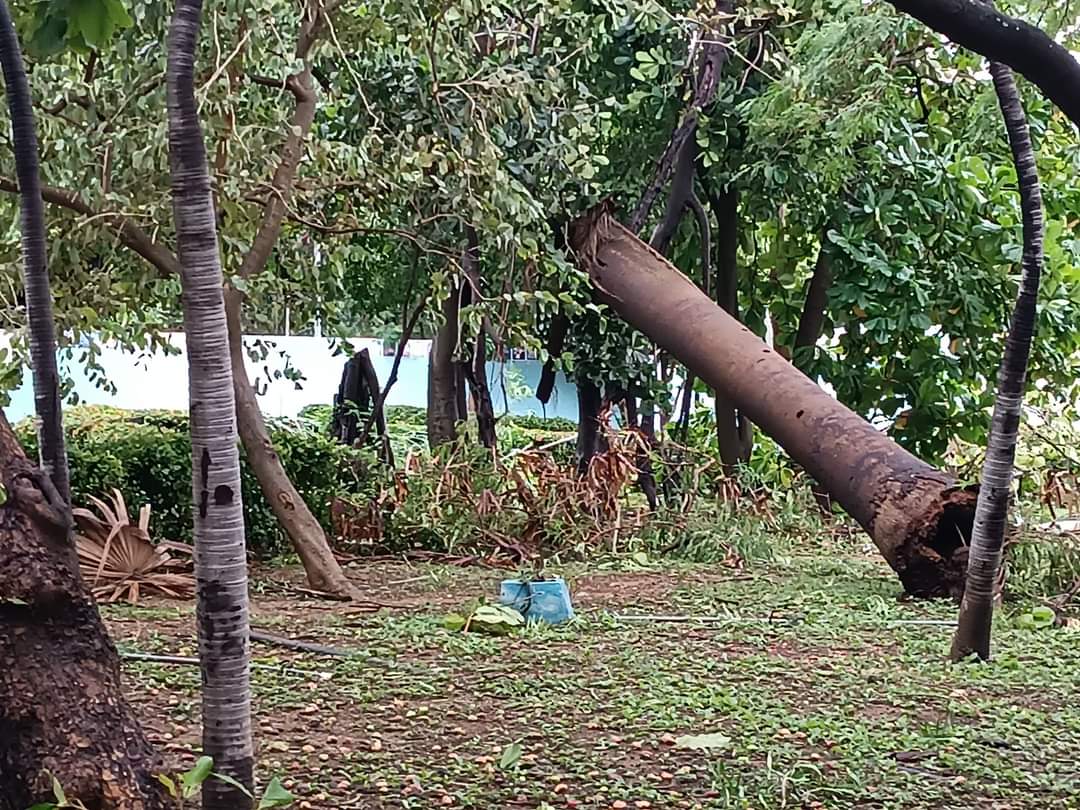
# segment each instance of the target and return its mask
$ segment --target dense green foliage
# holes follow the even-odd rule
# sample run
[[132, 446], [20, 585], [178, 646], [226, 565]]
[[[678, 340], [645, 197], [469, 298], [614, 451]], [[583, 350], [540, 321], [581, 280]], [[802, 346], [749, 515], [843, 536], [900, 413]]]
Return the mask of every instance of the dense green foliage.
[[[157, 539], [189, 541], [192, 529], [191, 452], [186, 413], [171, 411], [125, 411], [99, 406], [81, 406], [65, 411], [74, 504], [87, 505], [87, 496], [102, 497], [119, 488], [131, 511], [145, 504], [152, 506], [151, 535]], [[360, 491], [361, 469], [354, 454], [302, 420], [274, 422], [271, 426], [272, 437], [285, 468], [302, 496], [324, 526], [330, 528], [330, 501], [337, 495]], [[265, 557], [285, 551], [288, 546], [249, 466], [242, 457], [242, 491], [249, 552]], [[29, 453], [34, 453], [36, 440], [31, 422], [18, 424], [17, 433]]]

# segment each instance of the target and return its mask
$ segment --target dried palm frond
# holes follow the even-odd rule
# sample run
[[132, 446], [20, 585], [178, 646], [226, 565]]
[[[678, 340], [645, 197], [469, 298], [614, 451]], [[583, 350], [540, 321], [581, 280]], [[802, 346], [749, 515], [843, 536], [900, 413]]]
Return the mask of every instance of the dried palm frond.
[[[72, 509], [77, 528], [75, 540], [82, 576], [96, 598], [106, 602], [125, 601], [137, 603], [142, 592], [154, 592], [175, 598], [190, 598], [194, 591], [194, 579], [190, 571], [191, 547], [182, 544], [167, 542], [152, 544], [149, 534], [150, 505], [144, 505], [140, 511], [138, 523], [132, 524], [122, 494], [114, 488], [110, 503], [94, 497], [89, 498], [98, 513], [82, 508]], [[179, 552], [183, 557], [172, 556], [169, 552]]]

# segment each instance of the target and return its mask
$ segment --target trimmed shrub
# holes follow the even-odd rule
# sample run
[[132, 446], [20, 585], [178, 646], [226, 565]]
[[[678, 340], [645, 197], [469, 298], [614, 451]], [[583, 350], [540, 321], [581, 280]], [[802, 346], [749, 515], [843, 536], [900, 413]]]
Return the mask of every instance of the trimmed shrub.
[[[64, 411], [73, 500], [77, 504], [86, 504], [88, 496], [102, 497], [117, 487], [133, 510], [148, 502], [152, 507], [151, 537], [190, 542], [192, 530], [191, 455], [186, 413], [177, 411], [129, 411], [103, 406], [78, 406]], [[363, 460], [360, 454], [332, 441], [312, 420], [276, 420], [269, 425], [274, 445], [291, 480], [323, 526], [330, 530], [330, 503], [336, 495], [362, 495]], [[265, 557], [291, 550], [241, 451], [242, 491], [249, 552]], [[29, 454], [37, 456], [37, 441], [31, 420], [16, 424], [16, 433]]]

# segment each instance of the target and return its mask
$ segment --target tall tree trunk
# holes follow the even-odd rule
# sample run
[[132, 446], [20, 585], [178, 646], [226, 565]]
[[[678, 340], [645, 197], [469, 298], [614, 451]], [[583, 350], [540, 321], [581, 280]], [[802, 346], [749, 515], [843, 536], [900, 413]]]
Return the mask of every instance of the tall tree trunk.
[[[737, 259], [738, 237], [738, 194], [734, 187], [723, 191], [712, 200], [718, 222], [717, 234], [718, 254], [716, 265], [716, 302], [730, 315], [738, 321], [738, 270]], [[724, 470], [730, 475], [738, 465], [749, 460], [753, 445], [752, 425], [724, 391], [717, 389], [713, 392], [715, 396], [715, 416], [717, 435], [717, 445]]]
[[602, 401], [600, 389], [596, 383], [586, 377], [579, 377], [577, 384], [578, 408], [578, 424], [576, 453], [578, 474], [583, 476], [587, 473], [592, 459], [600, 450], [599, 446], [600, 436], [599, 423]]
[[715, 389], [725, 393], [737, 407], [777, 441], [812, 476], [823, 483], [836, 500], [867, 530], [908, 591], [919, 596], [957, 595], [962, 589], [966, 551], [964, 535], [970, 532], [974, 496], [956, 485], [955, 480], [918, 460], [831, 397], [707, 297], [693, 283], [624, 228], [602, 207], [580, 218], [572, 229], [578, 264], [592, 276], [599, 296], [629, 323], [644, 332]]
[[225, 302], [232, 381], [240, 439], [264, 497], [288, 536], [304, 567], [308, 582], [312, 588], [346, 599], [359, 597], [359, 593], [346, 577], [332, 551], [324, 530], [290, 480], [273, 445], [244, 363], [243, 334], [241, 320], [241, 293], [229, 286], [225, 292]]
[[25, 293], [35, 406], [38, 430], [40, 463], [64, 500], [70, 502], [69, 472], [62, 426], [62, 415], [56, 353], [56, 337], [46, 252], [46, 230], [39, 172], [38, 149], [31, 94], [25, 73], [20, 46], [5, 0], [0, 0], [0, 55], [12, 128], [12, 144], [19, 190], [20, 225], [23, 262], [22, 275]]
[[212, 778], [203, 785], [203, 810], [243, 810], [250, 807], [254, 765], [250, 710], [249, 635], [246, 557], [233, 381], [223, 284], [209, 173], [194, 94], [194, 64], [202, 7], [201, 0], [177, 0], [168, 39], [167, 89], [170, 174], [183, 295], [184, 324], [188, 354], [190, 418], [192, 452], [197, 620], [202, 684], [203, 751], [214, 760], [214, 768], [247, 789], [248, 793], [226, 782]]
[[442, 308], [443, 322], [437, 329], [433, 339], [429, 356], [427, 426], [428, 442], [431, 449], [455, 440], [457, 433], [458, 410], [457, 391], [458, 372], [454, 359], [458, 338], [458, 317], [460, 302], [460, 289], [455, 282]]
[[48, 770], [60, 781], [69, 797], [80, 799], [87, 807], [103, 810], [165, 810], [165, 797], [155, 776], [163, 767], [127, 704], [116, 650], [109, 639], [96, 606], [81, 581], [72, 537], [70, 510], [49, 479], [26, 459], [5, 417], [0, 412], [0, 478], [7, 498], [0, 507], [0, 810], [22, 810], [53, 798]]
[[1019, 424], [1029, 358], [1037, 320], [1037, 299], [1043, 263], [1043, 217], [1041, 191], [1027, 119], [1012, 72], [1004, 63], [992, 62], [990, 68], [1012, 151], [1020, 189], [1024, 243], [1021, 281], [998, 375], [998, 386], [971, 538], [965, 589], [951, 652], [954, 662], [974, 652], [983, 660], [989, 657], [994, 594], [1001, 565]]

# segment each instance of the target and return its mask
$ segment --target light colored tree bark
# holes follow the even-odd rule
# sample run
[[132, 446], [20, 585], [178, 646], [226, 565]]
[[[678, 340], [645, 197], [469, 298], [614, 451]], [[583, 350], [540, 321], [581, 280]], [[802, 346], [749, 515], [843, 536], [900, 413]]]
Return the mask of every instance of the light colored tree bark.
[[[208, 164], [194, 96], [194, 64], [202, 7], [202, 0], [177, 0], [169, 34], [167, 79], [170, 169], [189, 367], [189, 397], [193, 471], [195, 562], [197, 585], [197, 623], [202, 680], [203, 748], [214, 760], [214, 770], [237, 781], [250, 791], [253, 787], [253, 753], [250, 711], [249, 640], [247, 572], [235, 405], [222, 276]], [[203, 810], [243, 810], [252, 806], [250, 796], [224, 781], [209, 779], [203, 787]]]
[[998, 386], [969, 549], [966, 583], [951, 653], [954, 662], [974, 653], [984, 660], [989, 657], [994, 596], [999, 581], [1019, 425], [1028, 364], [1037, 318], [1037, 298], [1043, 263], [1043, 216], [1041, 191], [1027, 119], [1012, 71], [1002, 63], [992, 62], [990, 68], [1014, 159], [1020, 191], [1024, 242], [1021, 281], [998, 375]]

